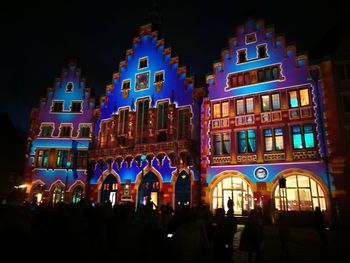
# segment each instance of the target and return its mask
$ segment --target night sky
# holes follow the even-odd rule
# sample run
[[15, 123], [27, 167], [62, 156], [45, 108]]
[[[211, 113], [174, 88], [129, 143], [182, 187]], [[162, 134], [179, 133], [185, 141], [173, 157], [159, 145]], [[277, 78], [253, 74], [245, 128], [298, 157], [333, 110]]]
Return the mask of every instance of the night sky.
[[[1, 48], [1, 76], [0, 80], [1, 94], [0, 112], [8, 113], [15, 125], [27, 132], [29, 125], [30, 110], [37, 106], [40, 98], [45, 96], [47, 87], [51, 87], [55, 77], [59, 77], [62, 69], [71, 58], [76, 59], [89, 86], [97, 97], [104, 94], [105, 85], [111, 82], [113, 72], [117, 71], [119, 62], [125, 58], [125, 50], [132, 47], [132, 39], [138, 35], [138, 27], [148, 22], [148, 13], [154, 1], [94, 1], [63, 1], [52, 0], [40, 2], [29, 1], [25, 4], [21, 2], [11, 1], [7, 7], [2, 6], [0, 10]], [[198, 0], [174, 0], [172, 1], [158, 1], [162, 19], [161, 37], [165, 38], [167, 46], [171, 46], [174, 54], [180, 56], [180, 64], [187, 65], [189, 73], [195, 75], [198, 82], [203, 83], [205, 74], [212, 70], [212, 63], [220, 58], [220, 51], [228, 46], [228, 38], [235, 34], [236, 27], [244, 22], [247, 15], [265, 19], [267, 25], [275, 24], [276, 33], [285, 35], [288, 43], [296, 43], [299, 53], [309, 49], [349, 10], [343, 6], [340, 1], [332, 1], [326, 5], [319, 1], [294, 0], [288, 1], [224, 1], [220, 0], [212, 1], [210, 5]]]

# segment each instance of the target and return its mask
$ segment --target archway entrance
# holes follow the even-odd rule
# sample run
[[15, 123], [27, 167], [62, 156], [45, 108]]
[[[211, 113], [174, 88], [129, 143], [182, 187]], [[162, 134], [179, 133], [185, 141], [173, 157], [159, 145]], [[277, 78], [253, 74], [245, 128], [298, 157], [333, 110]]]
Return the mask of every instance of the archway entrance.
[[109, 174], [105, 179], [101, 187], [101, 199], [100, 197], [101, 203], [111, 202], [112, 206], [116, 204], [117, 203], [118, 189], [118, 185], [117, 180], [113, 174]]
[[160, 197], [160, 183], [156, 175], [152, 172], [148, 172], [143, 177], [140, 183], [138, 190], [138, 204], [141, 205], [145, 205], [147, 201], [147, 198], [150, 198], [153, 203], [157, 206], [158, 206], [158, 202]]
[[181, 171], [177, 178], [175, 185], [175, 206], [190, 206], [191, 204], [191, 180], [190, 175], [183, 170], [184, 171]]
[[52, 204], [54, 205], [60, 202], [64, 202], [64, 190], [63, 186], [59, 185], [56, 185], [53, 190], [52, 199]]
[[79, 185], [75, 187], [73, 191], [72, 198], [72, 203], [78, 203], [82, 200], [83, 196], [83, 194], [84, 190], [82, 186]]
[[278, 210], [295, 211], [313, 211], [316, 207], [320, 207], [321, 210], [326, 210], [326, 198], [323, 189], [319, 183], [315, 180], [308, 176], [301, 174], [293, 174], [285, 177], [286, 181], [286, 188], [280, 188], [278, 184], [274, 192], [275, 206]]
[[30, 201], [37, 203], [35, 204], [40, 204], [42, 202], [43, 198], [44, 190], [45, 190], [45, 186], [42, 184], [38, 184], [34, 186], [32, 190], [32, 200]]
[[252, 190], [247, 181], [237, 176], [232, 175], [225, 178], [219, 181], [214, 187], [212, 191], [212, 208], [215, 209], [220, 208], [224, 208], [226, 212], [228, 210], [227, 203], [229, 197], [233, 200], [233, 204], [234, 214], [238, 215], [247, 214], [250, 210], [254, 208], [254, 200]]

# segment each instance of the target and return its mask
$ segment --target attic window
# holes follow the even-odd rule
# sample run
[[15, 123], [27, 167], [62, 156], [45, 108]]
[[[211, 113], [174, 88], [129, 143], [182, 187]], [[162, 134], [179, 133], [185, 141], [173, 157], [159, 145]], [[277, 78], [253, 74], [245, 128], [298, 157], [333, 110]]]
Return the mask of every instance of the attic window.
[[256, 33], [250, 33], [252, 34], [248, 34], [245, 36], [245, 40], [246, 44], [248, 44], [253, 43], [257, 41], [256, 38]]
[[164, 75], [162, 71], [160, 72], [156, 72], [155, 75], [155, 82], [160, 82], [164, 81]]
[[242, 50], [238, 52], [238, 63], [241, 63], [246, 62], [247, 58], [246, 60], [246, 50]]
[[139, 61], [139, 69], [148, 67], [148, 59], [146, 56], [145, 58], [141, 58]]
[[130, 89], [130, 80], [125, 80], [124, 82], [123, 80], [122, 88], [123, 90], [127, 90]]
[[72, 92], [73, 90], [73, 83], [72, 82], [68, 82], [66, 86], [66, 92]]
[[258, 56], [259, 58], [263, 58], [267, 57], [266, 48], [266, 47], [264, 44], [263, 46], [259, 46], [258, 49]]

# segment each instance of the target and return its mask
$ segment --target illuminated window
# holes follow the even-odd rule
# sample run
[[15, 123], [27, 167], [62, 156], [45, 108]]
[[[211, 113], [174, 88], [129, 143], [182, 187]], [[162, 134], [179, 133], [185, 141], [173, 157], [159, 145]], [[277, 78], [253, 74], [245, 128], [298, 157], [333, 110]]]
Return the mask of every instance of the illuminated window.
[[73, 83], [72, 82], [68, 82], [66, 86], [66, 92], [72, 92], [73, 90]]
[[290, 108], [294, 108], [299, 107], [298, 97], [297, 95], [297, 91], [289, 91], [289, 104]]
[[237, 115], [243, 115], [245, 114], [244, 107], [244, 101], [243, 99], [239, 99], [237, 100], [236, 101], [236, 111]]
[[300, 92], [300, 105], [302, 106], [306, 106], [310, 105], [309, 94], [309, 89], [301, 89]]
[[218, 134], [214, 134], [213, 136], [214, 146], [214, 156], [223, 155], [229, 155], [230, 153], [230, 143], [231, 145], [230, 134], [228, 133], [222, 133]]
[[264, 75], [264, 71], [262, 70], [258, 70], [258, 82], [264, 82], [265, 80]]
[[52, 135], [53, 130], [53, 126], [51, 125], [43, 125], [41, 128], [41, 132], [40, 136], [43, 137], [51, 137]]
[[214, 118], [220, 118], [221, 116], [221, 107], [220, 103], [217, 103], [213, 104], [213, 114]]
[[142, 58], [140, 59], [139, 60], [139, 66], [140, 70], [141, 68], [145, 68], [148, 67], [148, 59], [146, 58]]
[[158, 129], [167, 129], [168, 127], [168, 102], [160, 102], [162, 103], [158, 103], [158, 110], [157, 108], [158, 114], [157, 118], [158, 124]]
[[223, 179], [217, 183], [212, 192], [212, 209], [222, 208], [228, 211], [227, 202], [230, 196], [233, 201], [233, 205], [234, 205], [233, 209], [235, 214], [240, 215], [254, 208], [254, 200], [252, 191], [248, 183], [243, 179], [235, 176], [231, 176]]
[[271, 95], [272, 99], [272, 109], [275, 110], [279, 110], [281, 108], [280, 101], [280, 94], [276, 93], [278, 94], [273, 94]]
[[326, 203], [325, 196], [324, 192], [322, 188], [316, 181], [309, 177], [304, 175], [297, 174], [286, 177], [286, 188], [280, 189], [278, 184], [274, 192], [275, 203], [277, 210], [298, 211], [313, 211], [316, 207], [320, 207], [322, 211], [326, 210]]
[[71, 126], [62, 126], [60, 129], [60, 137], [70, 137], [71, 135]]
[[283, 128], [277, 128], [273, 129], [265, 129], [263, 133], [264, 135], [264, 147], [265, 152], [275, 151], [279, 151], [284, 150], [283, 130], [281, 129]]
[[127, 133], [128, 123], [128, 109], [121, 109], [119, 110], [118, 123], [118, 135], [122, 134], [126, 134]]
[[56, 185], [58, 186], [55, 186], [53, 191], [52, 198], [52, 203], [55, 204], [60, 203], [58, 202], [63, 202], [64, 200], [64, 191], [62, 186], [60, 185]]
[[296, 125], [292, 126], [293, 149], [307, 149], [314, 148], [315, 146], [315, 136], [312, 124], [305, 124], [304, 126], [298, 125]]
[[79, 132], [79, 137], [81, 137], [85, 138], [90, 137], [90, 126], [81, 126]]
[[37, 153], [37, 167], [48, 167], [48, 160], [49, 154], [49, 150], [38, 150]]
[[179, 109], [178, 113], [179, 118], [178, 135], [178, 139], [190, 139], [191, 137], [190, 133], [191, 129], [190, 120], [190, 109], [186, 108], [188, 109]]
[[81, 102], [72, 102], [71, 107], [71, 112], [81, 112]]
[[72, 203], [78, 203], [82, 200], [83, 196], [83, 190], [82, 186], [76, 186], [73, 191], [72, 198]]
[[272, 79], [275, 80], [279, 79], [279, 68], [275, 66], [275, 67], [272, 68]]
[[270, 96], [268, 95], [263, 95], [262, 97], [261, 95], [262, 110], [263, 112], [270, 111]]
[[238, 77], [238, 86], [243, 86], [244, 84], [244, 79], [243, 74], [239, 74]]
[[149, 100], [139, 100], [137, 105], [137, 134], [136, 132], [137, 137], [137, 141], [138, 143], [142, 143], [144, 140], [145, 135], [144, 132], [147, 131], [148, 125], [148, 114], [149, 104]]
[[57, 150], [56, 163], [56, 167], [66, 168], [67, 166], [69, 151], [67, 150]]
[[265, 81], [269, 81], [272, 80], [271, 72], [271, 68], [266, 68], [264, 71], [265, 77]]
[[63, 102], [59, 101], [61, 102], [54, 101], [53, 104], [52, 108], [52, 112], [62, 112], [63, 110]]
[[246, 104], [246, 112], [247, 114], [255, 112], [254, 111], [254, 99], [252, 98], [248, 98], [245, 100]]
[[164, 81], [164, 75], [162, 71], [160, 72], [156, 72], [155, 75], [155, 82], [160, 82]]
[[124, 80], [122, 84], [122, 88], [123, 90], [127, 90], [130, 89], [130, 80]]
[[258, 56], [259, 58], [263, 58], [267, 57], [266, 48], [266, 47], [264, 44], [263, 46], [259, 46], [258, 49]]
[[250, 74], [249, 73], [245, 73], [244, 76], [244, 85], [248, 85], [251, 84], [250, 78]]
[[229, 115], [229, 103], [227, 102], [222, 102], [222, 117], [228, 117]]
[[238, 52], [238, 63], [242, 63], [246, 61], [247, 60], [246, 55], [246, 51], [244, 50], [242, 50]]
[[255, 153], [256, 151], [256, 137], [255, 130], [249, 129], [250, 130], [246, 130], [237, 132], [238, 154], [239, 153]]

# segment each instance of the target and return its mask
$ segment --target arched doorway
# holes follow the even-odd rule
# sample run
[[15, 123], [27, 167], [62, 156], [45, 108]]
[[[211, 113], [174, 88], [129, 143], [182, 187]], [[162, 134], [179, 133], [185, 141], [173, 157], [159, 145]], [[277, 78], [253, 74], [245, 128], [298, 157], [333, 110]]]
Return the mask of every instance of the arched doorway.
[[295, 211], [311, 211], [315, 210], [315, 207], [320, 207], [321, 210], [326, 210], [326, 200], [325, 193], [321, 185], [317, 181], [310, 177], [302, 174], [293, 174], [285, 177], [286, 181], [286, 188], [280, 188], [278, 184], [277, 185], [274, 192], [275, 205], [276, 209], [280, 210]]
[[113, 174], [109, 174], [105, 179], [102, 184], [101, 189], [101, 203], [104, 203], [109, 202], [113, 205], [115, 205], [117, 202], [118, 190], [118, 183], [116, 178]]
[[184, 171], [181, 171], [177, 178], [175, 185], [175, 206], [190, 206], [191, 204], [191, 181], [190, 174], [186, 173], [186, 171], [182, 170]]
[[254, 200], [252, 191], [250, 186], [248, 182], [244, 179], [240, 177], [236, 176], [232, 174], [232, 175], [227, 176], [219, 181], [215, 184], [213, 190], [211, 191], [212, 195], [212, 207], [214, 210], [218, 208], [224, 208], [226, 212], [228, 210], [227, 203], [229, 197], [233, 200], [234, 214], [238, 215], [247, 214], [250, 210], [254, 208]]
[[159, 192], [160, 194], [160, 183], [155, 173], [154, 173], [150, 171], [144, 175], [140, 183], [138, 190], [138, 204], [141, 205], [145, 205], [146, 203], [147, 198], [150, 198], [154, 204], [158, 206], [158, 202], [160, 197]]
[[54, 205], [60, 202], [64, 202], [64, 187], [61, 185], [59, 184], [55, 186], [52, 193], [52, 204]]
[[72, 203], [78, 203], [82, 200], [84, 192], [84, 190], [82, 186], [79, 185], [75, 187], [73, 191], [72, 198]]

